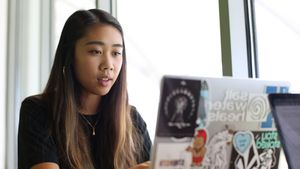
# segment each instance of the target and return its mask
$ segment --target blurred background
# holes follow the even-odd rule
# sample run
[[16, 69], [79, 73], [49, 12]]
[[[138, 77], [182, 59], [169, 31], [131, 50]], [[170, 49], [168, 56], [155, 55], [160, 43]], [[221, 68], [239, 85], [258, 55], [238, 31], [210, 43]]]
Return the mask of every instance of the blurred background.
[[29, 0], [0, 0], [0, 169], [12, 169], [17, 168], [17, 136], [20, 104], [26, 96], [41, 93], [47, 81], [53, 60], [55, 51], [63, 25], [69, 15], [79, 9], [101, 8], [113, 14], [120, 22], [124, 29], [128, 63], [128, 80], [130, 104], [135, 105], [147, 123], [151, 138], [154, 137], [160, 85], [160, 79], [164, 74], [214, 77], [231, 76], [241, 78], [257, 78], [267, 80], [291, 81], [291, 92], [300, 92], [299, 64], [300, 52], [300, 10], [300, 0], [158, 0]]

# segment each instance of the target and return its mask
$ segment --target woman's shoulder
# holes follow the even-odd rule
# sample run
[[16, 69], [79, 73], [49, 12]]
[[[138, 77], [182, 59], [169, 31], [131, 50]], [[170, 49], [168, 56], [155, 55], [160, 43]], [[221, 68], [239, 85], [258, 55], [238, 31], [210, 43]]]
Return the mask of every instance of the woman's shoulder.
[[151, 138], [150, 140], [149, 134], [147, 128], [147, 126], [145, 122], [140, 114], [134, 106], [131, 106], [131, 112], [132, 120], [134, 125], [137, 130], [137, 132], [140, 136], [141, 140], [141, 143], [142, 147], [140, 156], [137, 161], [140, 163], [147, 161], [150, 159], [150, 153], [152, 145]]
[[21, 108], [22, 106], [22, 108], [35, 109], [45, 109], [47, 107], [46, 104], [45, 100], [43, 99], [42, 95], [33, 95], [28, 97], [26, 97], [22, 102]]
[[47, 103], [46, 102], [43, 98], [42, 95], [34, 95], [26, 98], [22, 101], [20, 112], [20, 117], [28, 117], [36, 119], [45, 118], [46, 118], [47, 107]]
[[136, 127], [140, 130], [142, 130], [142, 131], [146, 129], [147, 126], [144, 120], [138, 111], [135, 106], [130, 106], [131, 108], [130, 107], [131, 116], [133, 123], [135, 126]]
[[19, 123], [18, 138], [18, 162], [19, 168], [29, 168], [34, 165], [46, 162], [50, 162], [57, 163], [59, 162], [58, 158], [56, 145], [54, 140], [52, 134], [49, 123], [47, 103], [44, 96], [40, 95], [36, 95], [34, 96], [30, 96], [24, 99], [21, 106]]

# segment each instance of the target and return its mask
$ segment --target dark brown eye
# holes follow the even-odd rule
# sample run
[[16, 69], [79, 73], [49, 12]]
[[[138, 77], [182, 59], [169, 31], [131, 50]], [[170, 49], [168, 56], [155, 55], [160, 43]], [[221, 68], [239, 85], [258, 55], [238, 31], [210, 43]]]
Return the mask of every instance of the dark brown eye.
[[97, 55], [101, 54], [101, 51], [99, 50], [91, 50], [88, 52], [92, 55]]
[[123, 54], [120, 52], [116, 51], [111, 54], [116, 57], [117, 56], [121, 56]]

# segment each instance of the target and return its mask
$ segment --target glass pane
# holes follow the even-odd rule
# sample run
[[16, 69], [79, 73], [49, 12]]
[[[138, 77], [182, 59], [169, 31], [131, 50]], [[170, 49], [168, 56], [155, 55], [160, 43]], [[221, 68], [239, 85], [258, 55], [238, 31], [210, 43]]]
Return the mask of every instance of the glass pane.
[[148, 1], [133, 0], [127, 1], [123, 0], [119, 0], [117, 4], [117, 16], [124, 30], [128, 62], [128, 72], [129, 100], [132, 105], [136, 106], [143, 117], [146, 120], [151, 137], [155, 136], [154, 135], [156, 117], [158, 109], [159, 89], [160, 79], [163, 74], [179, 75], [202, 76], [222, 76], [221, 50], [219, 16], [219, 7], [218, 0], [209, 0], [205, 1], [193, 0], [146, 0]]
[[[285, 80], [291, 82], [291, 92], [300, 92], [299, 64], [300, 50], [300, 24], [299, 20], [300, 12], [299, 10], [300, 6], [300, 0], [256, 0], [255, 3], [255, 11], [258, 55], [259, 73], [260, 78], [274, 80]], [[279, 168], [288, 168], [283, 151], [282, 151], [280, 159]]]
[[[53, 47], [53, 53], [55, 53], [54, 51], [55, 51], [59, 40], [61, 32], [65, 22], [69, 16], [77, 10], [82, 9], [87, 9], [96, 8], [96, 0], [83, 0], [85, 1], [79, 0], [54, 0], [54, 11], [53, 26], [54, 30], [53, 35], [54, 33]], [[53, 56], [52, 56], [53, 58], [55, 57]]]
[[257, 0], [255, 3], [255, 7], [257, 39], [258, 56], [259, 72], [260, 78], [266, 79], [277, 80], [286, 80], [291, 82], [291, 92], [300, 92], [299, 64], [300, 52], [300, 24], [299, 20], [300, 12], [299, 10], [300, 6], [300, 0], [274, 0], [270, 1], [268, 0]]

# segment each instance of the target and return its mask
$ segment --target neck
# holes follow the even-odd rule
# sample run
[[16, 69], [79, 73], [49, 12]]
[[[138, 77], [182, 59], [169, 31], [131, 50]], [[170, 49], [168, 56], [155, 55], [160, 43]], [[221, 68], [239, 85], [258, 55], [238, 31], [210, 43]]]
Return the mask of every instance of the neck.
[[79, 111], [83, 114], [86, 115], [92, 115], [97, 114], [97, 110], [101, 100], [101, 96], [92, 94], [87, 94], [89, 95], [82, 94], [81, 99], [81, 106]]

